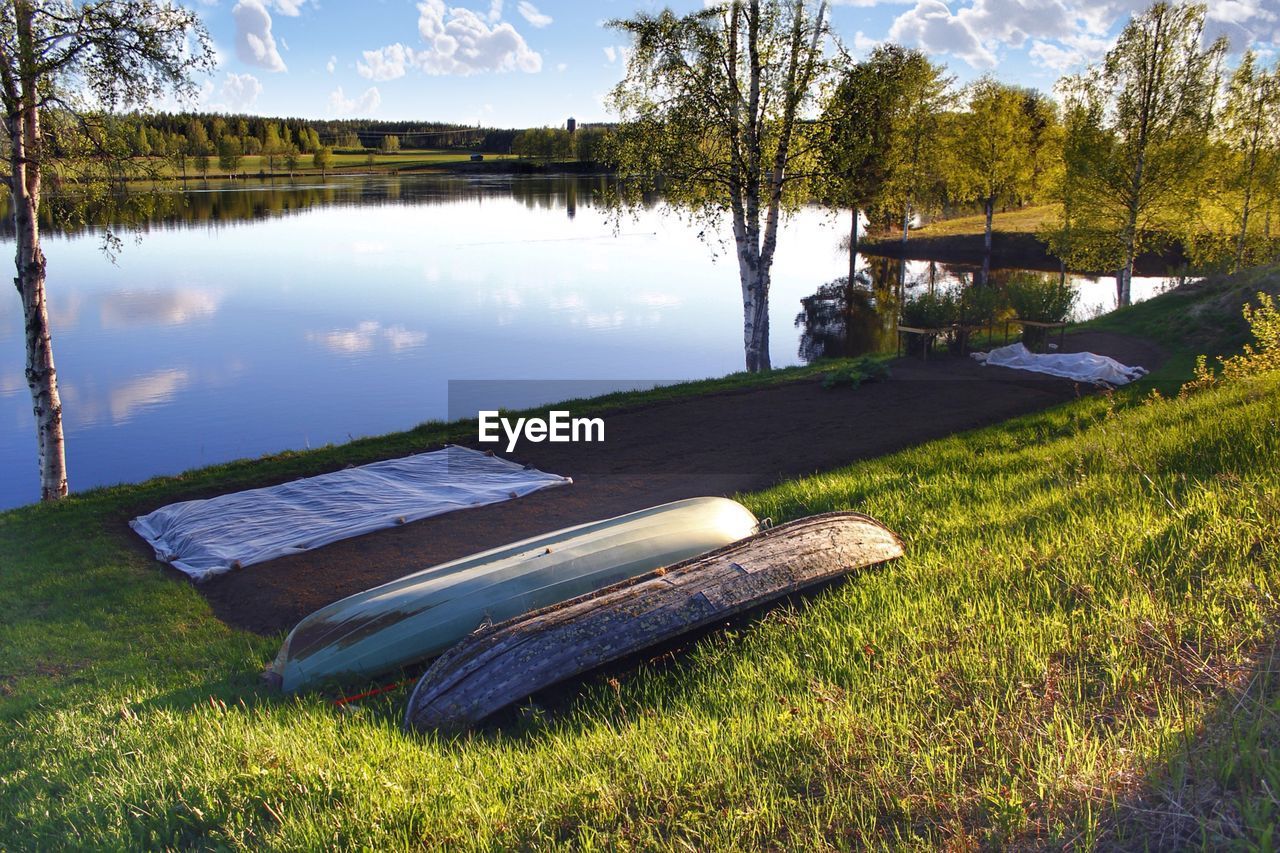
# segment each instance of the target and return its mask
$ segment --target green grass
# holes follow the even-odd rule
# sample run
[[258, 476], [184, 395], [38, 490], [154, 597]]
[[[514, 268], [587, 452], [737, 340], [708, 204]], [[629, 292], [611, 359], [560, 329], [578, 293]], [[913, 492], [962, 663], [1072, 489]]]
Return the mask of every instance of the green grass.
[[[992, 232], [1035, 234], [1041, 226], [1056, 219], [1060, 209], [1057, 204], [1030, 206], [997, 213], [993, 216]], [[912, 237], [981, 236], [985, 230], [985, 217], [982, 213], [938, 220], [912, 232]]]
[[1156, 341], [1169, 350], [1171, 356], [1167, 364], [1152, 377], [1156, 381], [1180, 381], [1190, 375], [1197, 355], [1204, 354], [1213, 357], [1238, 351], [1249, 338], [1248, 329], [1241, 315], [1242, 305], [1254, 301], [1257, 293], [1280, 294], [1280, 264], [1247, 269], [1234, 275], [1214, 275], [1184, 284], [1155, 298], [1105, 314], [1082, 325], [1083, 328], [1132, 334]]
[[[1272, 377], [1151, 403], [1138, 391], [1090, 397], [1047, 411], [743, 497], [755, 512], [782, 520], [839, 507], [870, 512], [904, 535], [907, 557], [747, 625], [706, 637], [674, 665], [621, 672], [616, 684], [592, 680], [564, 709], [528, 709], [512, 725], [455, 739], [402, 735], [397, 728], [403, 690], [342, 712], [318, 697], [278, 698], [257, 687], [255, 675], [279, 644], [222, 626], [191, 587], [168, 579], [122, 532], [129, 508], [194, 489], [280, 476], [421, 441], [423, 432], [204, 472], [0, 514], [0, 847], [492, 847], [533, 846], [733, 848], [1117, 843], [1138, 846], [1158, 833], [1215, 847], [1226, 837], [1263, 842], [1278, 815], [1260, 780], [1280, 792], [1280, 757], [1256, 749], [1274, 740], [1278, 690], [1262, 675], [1275, 634], [1280, 503], [1280, 377]], [[1160, 326], [1155, 300], [1132, 320]], [[1235, 332], [1203, 331], [1212, 346]]]

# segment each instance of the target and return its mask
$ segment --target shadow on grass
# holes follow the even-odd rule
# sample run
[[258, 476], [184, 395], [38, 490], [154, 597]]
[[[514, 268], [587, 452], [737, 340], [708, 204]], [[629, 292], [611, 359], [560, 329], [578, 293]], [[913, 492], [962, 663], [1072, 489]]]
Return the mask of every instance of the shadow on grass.
[[1280, 633], [1275, 633], [1257, 649], [1249, 666], [1213, 672], [1206, 669], [1202, 676], [1219, 682], [1219, 699], [1201, 724], [1141, 773], [1141, 782], [1128, 794], [1115, 800], [1102, 822], [1098, 847], [1119, 850], [1225, 849], [1275, 849], [1280, 813]]

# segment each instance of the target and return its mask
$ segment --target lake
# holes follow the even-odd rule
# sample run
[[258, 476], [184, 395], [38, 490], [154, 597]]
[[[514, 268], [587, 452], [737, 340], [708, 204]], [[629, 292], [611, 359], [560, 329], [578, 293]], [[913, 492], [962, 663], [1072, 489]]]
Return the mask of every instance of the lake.
[[[740, 292], [731, 245], [705, 235], [660, 204], [617, 220], [600, 201], [605, 179], [573, 177], [423, 177], [344, 177], [297, 185], [246, 183], [173, 193], [139, 232], [126, 234], [113, 259], [103, 255], [101, 230], [47, 236], [48, 288], [73, 490], [170, 474], [212, 463], [399, 430], [446, 415], [449, 379], [591, 379], [626, 386], [635, 380], [671, 380], [723, 375], [743, 367]], [[773, 365], [794, 365], [815, 354], [798, 315], [804, 298], [847, 271], [847, 257], [838, 246], [847, 224], [815, 209], [792, 215], [780, 236], [771, 301]], [[12, 291], [0, 305], [0, 508], [24, 504], [38, 497], [34, 425], [24, 378], [21, 303]], [[1086, 312], [1114, 307], [1114, 280], [1071, 277]], [[909, 262], [906, 277], [910, 287], [955, 283], [963, 273], [926, 262]], [[1135, 300], [1158, 291], [1162, 279], [1134, 279]], [[885, 282], [897, 276], [896, 261], [868, 263]], [[12, 224], [0, 232], [6, 259], [12, 257]]]

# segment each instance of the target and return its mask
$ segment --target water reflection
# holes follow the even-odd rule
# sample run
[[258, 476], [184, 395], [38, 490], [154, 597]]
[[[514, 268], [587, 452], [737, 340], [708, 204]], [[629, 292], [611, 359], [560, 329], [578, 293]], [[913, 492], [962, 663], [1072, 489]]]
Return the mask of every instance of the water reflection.
[[[912, 261], [860, 256], [859, 270], [851, 287], [846, 276], [820, 286], [813, 294], [800, 299], [801, 309], [794, 322], [801, 332], [797, 356], [806, 363], [825, 357], [848, 357], [891, 350], [896, 347], [896, 330], [903, 300], [919, 293], [951, 293], [958, 296], [977, 281], [979, 268], [931, 261]], [[991, 285], [1002, 290], [1016, 277], [1033, 277], [1074, 288], [1079, 296], [1071, 319], [1081, 322], [1116, 308], [1115, 278], [1067, 273], [1050, 273], [1017, 269], [992, 269], [989, 278]], [[1165, 277], [1134, 277], [1132, 294], [1135, 302], [1145, 300], [1177, 283]]]
[[402, 325], [384, 326], [377, 321], [365, 321], [350, 329], [335, 329], [323, 332], [309, 332], [306, 336], [309, 341], [316, 343], [339, 355], [364, 355], [372, 352], [381, 344], [385, 344], [386, 350], [394, 354], [421, 347], [427, 339], [427, 333], [408, 329]]
[[866, 267], [858, 271], [852, 284], [846, 276], [823, 285], [812, 295], [801, 299], [802, 309], [795, 319], [795, 325], [802, 330], [798, 351], [799, 359], [809, 363], [821, 358], [850, 357], [887, 350], [893, 346], [898, 313], [901, 262], [895, 259], [873, 258]]
[[[59, 199], [53, 196], [41, 210], [41, 227], [44, 233], [67, 236], [98, 231], [107, 226], [147, 232], [202, 225], [213, 229], [246, 224], [277, 217], [302, 214], [320, 207], [368, 208], [390, 205], [426, 206], [450, 205], [500, 197], [515, 199], [529, 210], [562, 210], [573, 221], [581, 207], [598, 207], [610, 190], [610, 179], [604, 176], [553, 175], [539, 176], [472, 176], [443, 174], [426, 176], [337, 176], [327, 181], [311, 183], [252, 179], [232, 182], [190, 181], [155, 195], [120, 194], [96, 202], [86, 215], [73, 220], [93, 224], [68, 226], [55, 220]], [[12, 238], [15, 234], [10, 200], [7, 195], [0, 199], [0, 238]]]
[[178, 288], [171, 290], [121, 291], [107, 294], [102, 297], [100, 308], [100, 321], [105, 329], [124, 329], [158, 325], [176, 326], [211, 317], [217, 312], [220, 296], [215, 292], [193, 288]]
[[115, 385], [104, 394], [82, 387], [76, 382], [63, 382], [62, 397], [70, 421], [77, 426], [89, 426], [106, 420], [115, 426], [122, 426], [145, 411], [170, 402], [191, 384], [191, 374], [185, 369], [170, 368], [135, 377]]

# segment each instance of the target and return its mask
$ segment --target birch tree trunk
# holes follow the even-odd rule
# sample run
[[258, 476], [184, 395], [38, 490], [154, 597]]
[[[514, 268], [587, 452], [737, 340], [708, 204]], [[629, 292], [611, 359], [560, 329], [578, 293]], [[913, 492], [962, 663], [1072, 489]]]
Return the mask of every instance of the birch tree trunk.
[[[35, 80], [28, 74], [15, 84], [20, 87], [19, 109], [5, 119], [11, 142], [10, 163], [10, 189], [14, 205], [16, 286], [22, 300], [26, 348], [25, 375], [31, 396], [37, 431], [41, 500], [50, 501], [65, 497], [68, 492], [61, 400], [58, 391], [46, 297], [46, 262], [40, 243], [38, 212], [41, 192], [41, 137]], [[16, 5], [16, 27], [20, 52], [28, 59], [33, 53], [31, 27], [32, 7], [25, 2]], [[12, 95], [15, 82], [10, 77], [4, 82]]]
[[849, 251], [849, 265], [848, 282], [851, 287], [853, 285], [856, 277], [856, 270], [857, 254], [859, 234], [858, 230], [859, 226], [859, 209], [855, 206], [851, 212], [850, 246]]
[[993, 212], [995, 200], [993, 196], [989, 196], [985, 201], [985, 222], [983, 259], [981, 273], [981, 282], [984, 286], [988, 283], [991, 265]]

